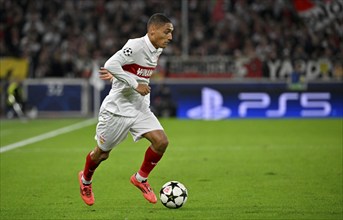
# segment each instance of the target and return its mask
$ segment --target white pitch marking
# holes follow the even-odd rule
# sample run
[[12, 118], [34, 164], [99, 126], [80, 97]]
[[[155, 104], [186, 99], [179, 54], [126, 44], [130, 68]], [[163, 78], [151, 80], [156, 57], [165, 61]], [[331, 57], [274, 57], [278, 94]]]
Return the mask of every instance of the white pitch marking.
[[66, 133], [72, 131], [77, 130], [84, 127], [95, 123], [95, 121], [93, 118], [68, 126], [49, 132], [30, 138], [11, 144], [5, 146], [0, 148], [0, 153], [4, 153], [4, 152], [12, 150], [18, 148], [37, 142], [50, 138]]

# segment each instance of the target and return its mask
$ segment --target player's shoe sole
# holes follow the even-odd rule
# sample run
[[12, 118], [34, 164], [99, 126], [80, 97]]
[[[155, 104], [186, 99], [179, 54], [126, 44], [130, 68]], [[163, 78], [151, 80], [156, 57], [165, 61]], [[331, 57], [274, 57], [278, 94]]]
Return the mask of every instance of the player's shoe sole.
[[80, 171], [78, 175], [79, 182], [80, 188], [80, 193], [81, 197], [86, 204], [90, 206], [94, 204], [95, 201], [93, 192], [92, 191], [92, 184], [88, 185], [84, 185], [82, 181], [82, 179], [83, 171]]
[[144, 198], [150, 202], [151, 203], [157, 203], [157, 198], [152, 189], [147, 181], [141, 182], [140, 182], [136, 179], [135, 174], [133, 174], [130, 179], [130, 182], [139, 189], [140, 189], [143, 194]]

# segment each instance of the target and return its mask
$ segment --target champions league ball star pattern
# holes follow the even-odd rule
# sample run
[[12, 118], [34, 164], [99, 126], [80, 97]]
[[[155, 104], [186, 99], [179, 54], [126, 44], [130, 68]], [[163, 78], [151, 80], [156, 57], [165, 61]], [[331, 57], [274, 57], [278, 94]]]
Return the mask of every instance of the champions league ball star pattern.
[[181, 207], [186, 203], [188, 196], [188, 192], [185, 186], [181, 183], [177, 181], [170, 181], [163, 185], [160, 191], [160, 199], [163, 205], [168, 208], [176, 209]]

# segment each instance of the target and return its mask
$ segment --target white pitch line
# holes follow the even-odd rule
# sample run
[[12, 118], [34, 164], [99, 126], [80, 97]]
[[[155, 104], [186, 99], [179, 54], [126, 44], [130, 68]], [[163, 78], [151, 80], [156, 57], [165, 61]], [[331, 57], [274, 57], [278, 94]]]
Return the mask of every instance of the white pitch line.
[[95, 123], [95, 119], [92, 118], [75, 124], [58, 129], [27, 139], [11, 144], [5, 146], [0, 148], [0, 153], [4, 153], [4, 152], [12, 150], [18, 148], [37, 142], [50, 138], [66, 133], [72, 131], [77, 130], [84, 127]]

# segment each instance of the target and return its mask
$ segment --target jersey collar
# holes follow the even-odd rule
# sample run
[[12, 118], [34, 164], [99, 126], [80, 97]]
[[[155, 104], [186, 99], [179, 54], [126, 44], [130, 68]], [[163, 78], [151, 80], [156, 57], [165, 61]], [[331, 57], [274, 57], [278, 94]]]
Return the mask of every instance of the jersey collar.
[[151, 52], [156, 52], [157, 50], [153, 45], [150, 40], [147, 34], [144, 36], [144, 39], [148, 47]]

